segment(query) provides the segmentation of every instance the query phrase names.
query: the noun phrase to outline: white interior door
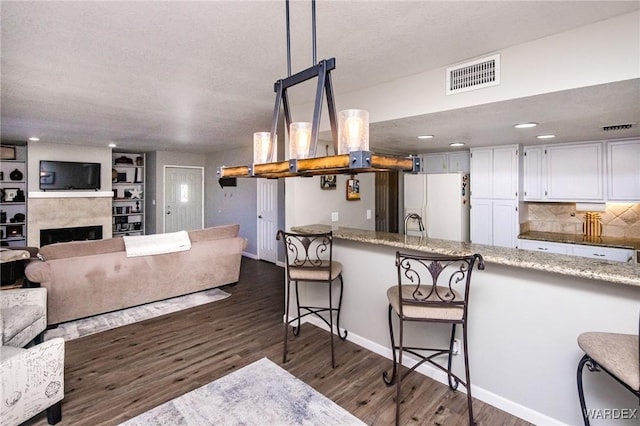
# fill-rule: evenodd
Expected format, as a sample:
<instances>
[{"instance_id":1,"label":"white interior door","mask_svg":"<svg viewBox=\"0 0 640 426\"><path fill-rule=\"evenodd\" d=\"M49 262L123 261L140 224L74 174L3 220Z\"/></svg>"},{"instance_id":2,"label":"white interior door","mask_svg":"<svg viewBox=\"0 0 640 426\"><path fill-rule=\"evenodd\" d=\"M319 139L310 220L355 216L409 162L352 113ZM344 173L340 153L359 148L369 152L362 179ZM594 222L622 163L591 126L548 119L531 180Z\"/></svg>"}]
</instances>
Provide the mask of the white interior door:
<instances>
[{"instance_id":1,"label":"white interior door","mask_svg":"<svg viewBox=\"0 0 640 426\"><path fill-rule=\"evenodd\" d=\"M277 227L277 180L276 179L257 179L257 213L258 257L259 259L275 263L277 259L277 243L276 239Z\"/></svg>"},{"instance_id":2,"label":"white interior door","mask_svg":"<svg viewBox=\"0 0 640 426\"><path fill-rule=\"evenodd\" d=\"M203 189L204 169L199 167L165 166L164 171L164 232L174 232L184 230L202 229L204 225L203 201L204 197Z\"/></svg>"}]
</instances>

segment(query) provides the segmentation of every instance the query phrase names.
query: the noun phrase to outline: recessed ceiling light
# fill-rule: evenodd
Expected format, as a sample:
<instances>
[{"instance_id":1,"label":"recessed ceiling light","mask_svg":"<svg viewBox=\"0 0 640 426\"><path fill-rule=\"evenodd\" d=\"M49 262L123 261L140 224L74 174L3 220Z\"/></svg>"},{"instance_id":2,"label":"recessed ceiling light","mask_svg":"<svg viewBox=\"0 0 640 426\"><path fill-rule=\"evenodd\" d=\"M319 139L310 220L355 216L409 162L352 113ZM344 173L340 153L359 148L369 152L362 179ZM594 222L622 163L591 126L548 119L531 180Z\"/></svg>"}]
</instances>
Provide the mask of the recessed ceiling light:
<instances>
[{"instance_id":1,"label":"recessed ceiling light","mask_svg":"<svg viewBox=\"0 0 640 426\"><path fill-rule=\"evenodd\" d=\"M29 136L28 141L36 142L40 140L38 137L30 137Z\"/></svg>"},{"instance_id":2,"label":"recessed ceiling light","mask_svg":"<svg viewBox=\"0 0 640 426\"><path fill-rule=\"evenodd\" d=\"M420 139L430 139L434 137L433 135L421 135L416 138Z\"/></svg>"},{"instance_id":3,"label":"recessed ceiling light","mask_svg":"<svg viewBox=\"0 0 640 426\"><path fill-rule=\"evenodd\" d=\"M108 147L113 148L115 148L117 145L114 143L110 143L109 142Z\"/></svg>"},{"instance_id":4,"label":"recessed ceiling light","mask_svg":"<svg viewBox=\"0 0 640 426\"><path fill-rule=\"evenodd\" d=\"M530 128L534 127L538 125L538 123L532 122L525 122L527 123L523 123L515 124L514 127L519 129Z\"/></svg>"},{"instance_id":5,"label":"recessed ceiling light","mask_svg":"<svg viewBox=\"0 0 640 426\"><path fill-rule=\"evenodd\" d=\"M548 139L555 138L555 135L551 134L547 134L543 135L538 135L537 138L540 139Z\"/></svg>"},{"instance_id":6,"label":"recessed ceiling light","mask_svg":"<svg viewBox=\"0 0 640 426\"><path fill-rule=\"evenodd\" d=\"M455 147L464 146L465 144L466 143L459 142L456 142L448 144L453 147Z\"/></svg>"}]
</instances>

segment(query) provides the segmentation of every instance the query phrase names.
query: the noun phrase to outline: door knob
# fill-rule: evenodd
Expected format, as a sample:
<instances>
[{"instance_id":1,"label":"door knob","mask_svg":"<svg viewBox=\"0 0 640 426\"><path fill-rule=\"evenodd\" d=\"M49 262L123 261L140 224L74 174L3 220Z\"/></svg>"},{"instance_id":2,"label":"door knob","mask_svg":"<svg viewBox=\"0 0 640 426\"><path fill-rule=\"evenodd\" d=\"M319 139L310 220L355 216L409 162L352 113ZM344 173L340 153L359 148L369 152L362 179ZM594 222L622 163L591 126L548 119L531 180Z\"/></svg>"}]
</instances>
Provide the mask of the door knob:
<instances>
[{"instance_id":1,"label":"door knob","mask_svg":"<svg viewBox=\"0 0 640 426\"><path fill-rule=\"evenodd\" d=\"M258 218L261 219L262 219L262 215L259 215Z\"/></svg>"}]
</instances>

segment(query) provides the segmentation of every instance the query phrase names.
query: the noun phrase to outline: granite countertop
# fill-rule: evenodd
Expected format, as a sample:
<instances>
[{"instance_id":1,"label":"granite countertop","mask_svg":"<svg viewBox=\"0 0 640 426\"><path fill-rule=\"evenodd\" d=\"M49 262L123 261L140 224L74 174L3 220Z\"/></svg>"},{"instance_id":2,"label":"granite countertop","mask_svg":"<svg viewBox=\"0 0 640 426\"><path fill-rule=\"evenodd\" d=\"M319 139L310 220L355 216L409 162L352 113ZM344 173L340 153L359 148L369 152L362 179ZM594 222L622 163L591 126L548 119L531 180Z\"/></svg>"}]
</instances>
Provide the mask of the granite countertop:
<instances>
[{"instance_id":1,"label":"granite countertop","mask_svg":"<svg viewBox=\"0 0 640 426\"><path fill-rule=\"evenodd\" d=\"M531 231L518 235L522 239L573 244L599 246L615 248L623 248L636 250L640 250L640 239L628 239L612 237L595 237L578 234L555 233L549 232Z\"/></svg>"},{"instance_id":2,"label":"granite countertop","mask_svg":"<svg viewBox=\"0 0 640 426\"><path fill-rule=\"evenodd\" d=\"M401 234L340 227L333 230L333 236L338 239L396 247L400 249L413 250L448 255L467 255L480 252L486 262L495 263L515 267L562 274L572 276L640 287L640 264L608 261L566 255L546 253L525 250L451 241L410 236L405 236ZM330 225L311 225L291 227L293 232L327 232L333 229Z\"/></svg>"}]
</instances>

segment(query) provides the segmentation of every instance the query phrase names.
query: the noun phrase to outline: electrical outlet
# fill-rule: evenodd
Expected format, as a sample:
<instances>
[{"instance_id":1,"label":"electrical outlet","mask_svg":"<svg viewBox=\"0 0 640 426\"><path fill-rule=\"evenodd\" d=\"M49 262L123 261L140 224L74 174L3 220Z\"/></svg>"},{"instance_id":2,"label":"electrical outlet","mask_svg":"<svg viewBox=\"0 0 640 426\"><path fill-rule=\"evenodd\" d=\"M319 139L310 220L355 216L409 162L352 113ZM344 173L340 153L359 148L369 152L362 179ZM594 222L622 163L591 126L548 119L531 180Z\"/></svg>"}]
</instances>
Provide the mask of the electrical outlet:
<instances>
[{"instance_id":1,"label":"electrical outlet","mask_svg":"<svg viewBox=\"0 0 640 426\"><path fill-rule=\"evenodd\" d=\"M331 215L331 221L334 222L340 221L339 220L339 213L337 212L332 212Z\"/></svg>"},{"instance_id":2,"label":"electrical outlet","mask_svg":"<svg viewBox=\"0 0 640 426\"><path fill-rule=\"evenodd\" d=\"M460 350L460 340L458 339L454 339L453 345L453 349L452 353L455 355L458 355Z\"/></svg>"}]
</instances>

